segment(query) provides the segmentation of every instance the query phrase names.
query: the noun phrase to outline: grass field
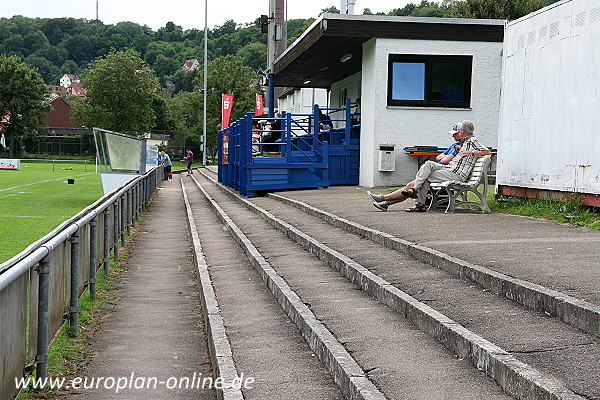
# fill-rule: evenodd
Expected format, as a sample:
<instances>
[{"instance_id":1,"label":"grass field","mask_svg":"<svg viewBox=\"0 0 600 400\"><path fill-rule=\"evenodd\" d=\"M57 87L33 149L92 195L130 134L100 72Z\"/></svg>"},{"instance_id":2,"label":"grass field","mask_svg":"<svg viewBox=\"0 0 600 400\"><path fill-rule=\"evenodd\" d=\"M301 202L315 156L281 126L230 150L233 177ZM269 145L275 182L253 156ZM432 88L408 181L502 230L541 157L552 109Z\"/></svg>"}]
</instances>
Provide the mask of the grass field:
<instances>
[{"instance_id":1,"label":"grass field","mask_svg":"<svg viewBox=\"0 0 600 400\"><path fill-rule=\"evenodd\" d=\"M83 163L76 162L68 163L55 163L53 172L53 163L46 160L33 162L21 162L21 171L0 170L0 263L5 261L17 254L33 242L47 234L64 221L67 220L98 199L103 196L103 192L100 174L95 172L94 164L85 167ZM75 184L67 184L67 178L75 178Z\"/></svg>"}]
</instances>

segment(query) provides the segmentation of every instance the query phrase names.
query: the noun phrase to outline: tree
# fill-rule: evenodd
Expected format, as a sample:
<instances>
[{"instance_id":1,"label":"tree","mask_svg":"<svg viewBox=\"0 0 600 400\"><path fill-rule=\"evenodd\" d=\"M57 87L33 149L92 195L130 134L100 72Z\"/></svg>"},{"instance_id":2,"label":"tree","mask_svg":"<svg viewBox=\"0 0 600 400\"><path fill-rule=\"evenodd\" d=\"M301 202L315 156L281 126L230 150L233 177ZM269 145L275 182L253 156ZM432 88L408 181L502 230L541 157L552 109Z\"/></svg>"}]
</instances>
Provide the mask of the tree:
<instances>
[{"instance_id":1,"label":"tree","mask_svg":"<svg viewBox=\"0 0 600 400\"><path fill-rule=\"evenodd\" d=\"M335 7L336 6L330 6L332 7L323 8L319 14L319 16L325 13L329 13L340 14L340 10Z\"/></svg>"},{"instance_id":2,"label":"tree","mask_svg":"<svg viewBox=\"0 0 600 400\"><path fill-rule=\"evenodd\" d=\"M37 71L26 64L19 57L0 54L0 100L0 114L7 117L3 129L9 144L9 158L15 154L15 142L28 134L37 134L39 127L44 126L44 119L51 108L48 101L48 94L41 78Z\"/></svg>"},{"instance_id":3,"label":"tree","mask_svg":"<svg viewBox=\"0 0 600 400\"><path fill-rule=\"evenodd\" d=\"M59 73L59 68L54 64L45 58L34 55L30 55L24 60L27 64L35 68L41 76L43 81L48 82L58 82L60 78Z\"/></svg>"},{"instance_id":4,"label":"tree","mask_svg":"<svg viewBox=\"0 0 600 400\"><path fill-rule=\"evenodd\" d=\"M408 3L402 8L398 8L391 10L389 15L402 16L406 16L411 15L412 12L417 8L416 4L412 3Z\"/></svg>"},{"instance_id":5,"label":"tree","mask_svg":"<svg viewBox=\"0 0 600 400\"><path fill-rule=\"evenodd\" d=\"M242 60L243 64L251 68L256 71L261 68L265 68L266 61L267 55L267 46L262 43L249 43L243 47L237 52L237 56Z\"/></svg>"},{"instance_id":6,"label":"tree","mask_svg":"<svg viewBox=\"0 0 600 400\"><path fill-rule=\"evenodd\" d=\"M221 117L221 104L222 94L234 94L234 104L231 115L231 121L235 121L254 109L255 103L255 94L262 92L257 84L258 74L251 68L243 65L242 61L238 57L229 55L227 56L218 58L212 61L208 66L207 115L207 151L211 154L216 153L216 133L220 129ZM202 88L203 80L203 74L199 74L196 87L198 91Z\"/></svg>"},{"instance_id":7,"label":"tree","mask_svg":"<svg viewBox=\"0 0 600 400\"><path fill-rule=\"evenodd\" d=\"M489 0L462 0L453 2L448 8L446 15L447 17L470 18L492 18L513 20L519 18L539 9L546 5L546 2L542 0L503 0L499 1Z\"/></svg>"},{"instance_id":8,"label":"tree","mask_svg":"<svg viewBox=\"0 0 600 400\"><path fill-rule=\"evenodd\" d=\"M138 53L132 50L122 51L113 50L105 57L100 57L91 63L82 80L82 84L88 91L85 101L73 103L75 113L89 127L98 127L123 133L134 134L142 134L150 130L155 124L155 115L153 109L153 100L158 84L158 80L148 65L140 58Z\"/></svg>"}]
</instances>

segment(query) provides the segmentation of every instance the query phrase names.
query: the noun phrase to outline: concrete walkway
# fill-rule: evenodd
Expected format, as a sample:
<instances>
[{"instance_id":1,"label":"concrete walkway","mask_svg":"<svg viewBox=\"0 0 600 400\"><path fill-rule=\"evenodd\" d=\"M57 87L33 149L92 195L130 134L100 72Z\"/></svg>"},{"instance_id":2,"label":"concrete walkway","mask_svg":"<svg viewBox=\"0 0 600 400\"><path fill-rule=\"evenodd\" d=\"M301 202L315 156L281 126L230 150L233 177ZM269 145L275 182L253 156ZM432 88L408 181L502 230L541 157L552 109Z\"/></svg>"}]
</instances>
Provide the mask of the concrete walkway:
<instances>
[{"instance_id":1,"label":"concrete walkway","mask_svg":"<svg viewBox=\"0 0 600 400\"><path fill-rule=\"evenodd\" d=\"M95 378L94 389L80 389L68 399L215 399L214 390L198 388L186 388L187 377L191 387L194 376L211 377L211 367L206 345L206 338L198 295L188 228L178 175L174 175L174 182L163 182L156 198L140 227L140 232L136 238L127 266L128 270L116 299L114 311L107 316L92 346L98 354L81 374L88 377L88 384L92 385L91 378ZM119 378L129 386L125 389L117 390ZM148 389L135 389L136 385L151 387ZM116 380L111 390L110 376ZM178 388L183 381L182 389ZM168 388L177 385L176 389Z\"/></svg>"}]
</instances>

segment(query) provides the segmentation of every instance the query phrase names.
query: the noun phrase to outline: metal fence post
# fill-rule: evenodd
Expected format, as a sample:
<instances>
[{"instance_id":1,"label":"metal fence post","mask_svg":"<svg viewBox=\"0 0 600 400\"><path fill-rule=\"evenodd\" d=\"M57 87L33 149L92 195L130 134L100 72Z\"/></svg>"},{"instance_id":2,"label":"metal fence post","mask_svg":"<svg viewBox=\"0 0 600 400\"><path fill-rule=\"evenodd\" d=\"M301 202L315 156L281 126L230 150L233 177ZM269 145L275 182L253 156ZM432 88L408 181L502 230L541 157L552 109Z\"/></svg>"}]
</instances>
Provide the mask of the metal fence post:
<instances>
[{"instance_id":1,"label":"metal fence post","mask_svg":"<svg viewBox=\"0 0 600 400\"><path fill-rule=\"evenodd\" d=\"M143 195L142 202L142 209L145 209L146 207L147 189L146 178L143 178L142 183L143 190L142 191L142 197Z\"/></svg>"},{"instance_id":2,"label":"metal fence post","mask_svg":"<svg viewBox=\"0 0 600 400\"><path fill-rule=\"evenodd\" d=\"M117 261L119 257L119 202L118 198L113 204L113 214L114 212L113 221L114 225L113 234L113 241L114 257Z\"/></svg>"},{"instance_id":3,"label":"metal fence post","mask_svg":"<svg viewBox=\"0 0 600 400\"><path fill-rule=\"evenodd\" d=\"M131 234L131 205L130 207L131 199L131 189L128 189L125 193L125 205L126 203L125 210L126 210L125 214L126 234L129 235Z\"/></svg>"},{"instance_id":4,"label":"metal fence post","mask_svg":"<svg viewBox=\"0 0 600 400\"><path fill-rule=\"evenodd\" d=\"M104 211L104 257L103 261L104 273L105 277L108 277L109 271L110 249L110 205Z\"/></svg>"},{"instance_id":5,"label":"metal fence post","mask_svg":"<svg viewBox=\"0 0 600 400\"><path fill-rule=\"evenodd\" d=\"M47 375L48 343L48 328L49 288L49 266L50 268L49 256L45 256L39 263L38 269L39 279L38 288L39 286L38 301L38 332L37 337L36 372L37 378L45 379Z\"/></svg>"},{"instance_id":6,"label":"metal fence post","mask_svg":"<svg viewBox=\"0 0 600 400\"><path fill-rule=\"evenodd\" d=\"M90 289L90 295L92 299L96 299L96 283L97 261L97 217L94 217L90 222L90 277L89 281Z\"/></svg>"},{"instance_id":7,"label":"metal fence post","mask_svg":"<svg viewBox=\"0 0 600 400\"><path fill-rule=\"evenodd\" d=\"M71 285L70 308L70 329L72 333L77 333L78 329L78 303L79 269L80 263L79 259L80 247L80 228L70 237L71 245Z\"/></svg>"},{"instance_id":8,"label":"metal fence post","mask_svg":"<svg viewBox=\"0 0 600 400\"><path fill-rule=\"evenodd\" d=\"M137 215L137 197L138 199L137 193L138 185L136 182L132 188L132 201L131 199L132 205L132 216L131 214L132 227L135 227L136 223Z\"/></svg>"},{"instance_id":9,"label":"metal fence post","mask_svg":"<svg viewBox=\"0 0 600 400\"><path fill-rule=\"evenodd\" d=\"M125 194L123 194L120 199L121 204L120 209L120 216L121 228L120 226L121 234L121 246L125 246L127 232L126 231L126 198Z\"/></svg>"},{"instance_id":10,"label":"metal fence post","mask_svg":"<svg viewBox=\"0 0 600 400\"><path fill-rule=\"evenodd\" d=\"M141 217L142 201L141 193L142 195L142 183L141 179L137 184L137 199L136 203L137 215L137 219L139 219Z\"/></svg>"}]
</instances>

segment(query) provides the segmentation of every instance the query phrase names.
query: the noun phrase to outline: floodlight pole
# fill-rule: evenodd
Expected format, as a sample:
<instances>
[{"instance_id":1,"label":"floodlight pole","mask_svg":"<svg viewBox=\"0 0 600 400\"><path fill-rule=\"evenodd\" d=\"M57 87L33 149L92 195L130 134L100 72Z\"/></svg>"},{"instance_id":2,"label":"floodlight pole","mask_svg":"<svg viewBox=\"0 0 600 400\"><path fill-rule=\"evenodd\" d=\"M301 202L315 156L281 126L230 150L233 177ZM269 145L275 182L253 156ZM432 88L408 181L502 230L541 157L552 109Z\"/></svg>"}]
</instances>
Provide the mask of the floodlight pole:
<instances>
[{"instance_id":1,"label":"floodlight pole","mask_svg":"<svg viewBox=\"0 0 600 400\"><path fill-rule=\"evenodd\" d=\"M207 42L208 38L207 31L208 33L207 20L207 8L208 0L205 0L205 18L204 41L204 63L203 98L203 159L203 165L205 167L207 158L206 156L207 152L207 131L206 127L207 107Z\"/></svg>"}]
</instances>

